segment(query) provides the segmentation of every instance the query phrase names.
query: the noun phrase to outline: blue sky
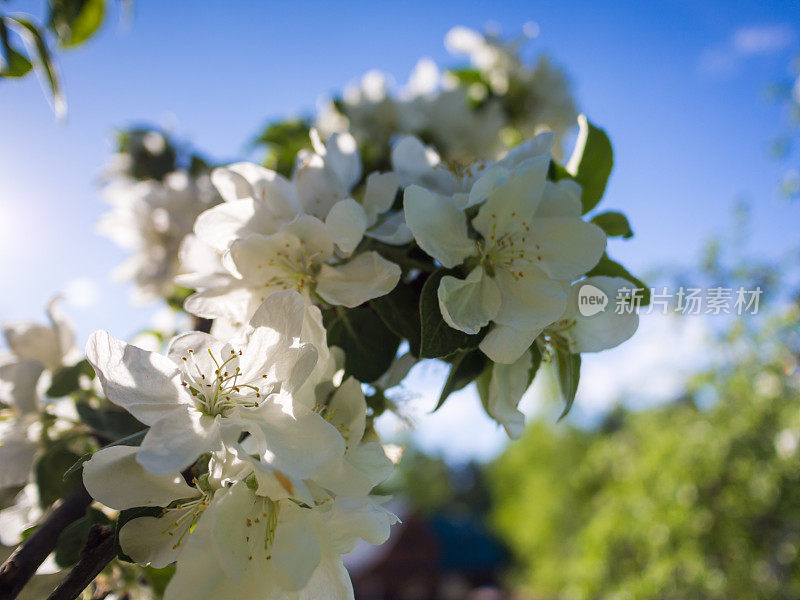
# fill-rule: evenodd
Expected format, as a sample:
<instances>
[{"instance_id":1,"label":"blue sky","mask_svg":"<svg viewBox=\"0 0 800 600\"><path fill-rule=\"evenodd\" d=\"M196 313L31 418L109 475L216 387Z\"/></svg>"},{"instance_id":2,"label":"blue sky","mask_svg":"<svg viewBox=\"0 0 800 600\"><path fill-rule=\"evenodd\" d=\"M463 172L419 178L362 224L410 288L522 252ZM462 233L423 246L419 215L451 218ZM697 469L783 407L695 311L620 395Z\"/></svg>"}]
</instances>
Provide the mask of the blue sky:
<instances>
[{"instance_id":1,"label":"blue sky","mask_svg":"<svg viewBox=\"0 0 800 600\"><path fill-rule=\"evenodd\" d=\"M334 92L372 68L381 68L403 83L419 57L430 56L442 65L455 63L443 48L443 36L454 24L480 28L491 20L512 36L527 21L537 21L541 34L528 46L531 56L544 50L569 73L581 109L609 132L616 151L616 165L603 206L626 211L637 235L631 242L612 242L611 253L639 272L664 263L691 263L709 234L725 231L732 202L743 196L754 205L753 252L773 255L799 240L800 206L781 199L774 190L786 166L768 158L769 142L783 131L785 114L763 98L767 84L790 75L790 62L800 49L800 3L709 2L698 0L662 2L405 2L337 3L205 2L136 0L133 20L121 25L113 18L94 41L58 56L70 106L66 123L56 123L35 79L0 83L0 321L42 317L43 302L55 291L76 288L76 280L100 290L94 305L65 307L77 322L82 340L94 329L105 328L124 338L145 326L154 309L132 307L125 286L111 283L107 274L125 255L92 229L104 208L96 178L109 153L114 128L139 121L163 124L217 160L247 157L247 143L266 120L311 111L320 95ZM11 1L8 8L23 11L39 4Z\"/></svg>"}]
</instances>

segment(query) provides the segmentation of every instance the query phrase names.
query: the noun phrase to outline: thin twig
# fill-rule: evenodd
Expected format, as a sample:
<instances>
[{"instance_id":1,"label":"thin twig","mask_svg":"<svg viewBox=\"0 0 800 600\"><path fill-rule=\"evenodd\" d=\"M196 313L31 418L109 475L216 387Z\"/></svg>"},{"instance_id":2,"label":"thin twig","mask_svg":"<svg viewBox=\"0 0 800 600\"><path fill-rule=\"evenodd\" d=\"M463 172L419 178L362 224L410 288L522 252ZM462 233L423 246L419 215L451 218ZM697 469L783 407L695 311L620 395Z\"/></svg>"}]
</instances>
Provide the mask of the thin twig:
<instances>
[{"instance_id":1,"label":"thin twig","mask_svg":"<svg viewBox=\"0 0 800 600\"><path fill-rule=\"evenodd\" d=\"M81 481L78 486L48 513L35 530L12 554L0 567L0 600L13 600L32 577L38 568L55 548L60 534L69 525L84 516L92 500Z\"/></svg>"},{"instance_id":2,"label":"thin twig","mask_svg":"<svg viewBox=\"0 0 800 600\"><path fill-rule=\"evenodd\" d=\"M46 600L75 600L115 556L114 539L114 532L112 528L106 525L94 524L89 532L86 544L81 552L79 560L68 575Z\"/></svg>"}]
</instances>

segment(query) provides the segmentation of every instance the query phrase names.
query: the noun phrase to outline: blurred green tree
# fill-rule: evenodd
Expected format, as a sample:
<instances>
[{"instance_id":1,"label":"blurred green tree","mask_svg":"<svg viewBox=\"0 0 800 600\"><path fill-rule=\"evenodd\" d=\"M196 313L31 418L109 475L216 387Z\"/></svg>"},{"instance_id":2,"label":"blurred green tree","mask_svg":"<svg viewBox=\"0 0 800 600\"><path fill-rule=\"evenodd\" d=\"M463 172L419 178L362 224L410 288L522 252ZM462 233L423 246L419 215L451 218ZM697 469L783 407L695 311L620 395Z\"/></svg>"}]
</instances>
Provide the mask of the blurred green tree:
<instances>
[{"instance_id":1,"label":"blurred green tree","mask_svg":"<svg viewBox=\"0 0 800 600\"><path fill-rule=\"evenodd\" d=\"M535 598L696 599L800 598L800 376L798 372L800 308L795 300L786 311L764 322L754 330L737 322L719 342L726 356L723 365L691 379L685 396L670 405L642 412L615 410L598 430L587 432L571 427L555 427L541 422L530 427L521 442L510 447L491 469L495 525L515 553L518 565L512 579Z\"/></svg>"}]
</instances>

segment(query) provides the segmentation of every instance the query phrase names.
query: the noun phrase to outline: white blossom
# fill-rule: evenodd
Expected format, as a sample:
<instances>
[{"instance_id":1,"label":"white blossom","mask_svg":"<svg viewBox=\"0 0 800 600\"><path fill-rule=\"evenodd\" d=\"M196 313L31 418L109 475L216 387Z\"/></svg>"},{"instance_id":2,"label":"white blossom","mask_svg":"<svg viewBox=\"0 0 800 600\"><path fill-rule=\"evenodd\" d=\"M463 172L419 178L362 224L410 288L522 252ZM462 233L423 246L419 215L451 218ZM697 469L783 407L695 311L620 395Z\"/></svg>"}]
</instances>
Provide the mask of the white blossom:
<instances>
[{"instance_id":1,"label":"white blossom","mask_svg":"<svg viewBox=\"0 0 800 600\"><path fill-rule=\"evenodd\" d=\"M195 178L184 172L174 172L167 175L162 182L153 180L137 181L120 178L114 180L106 187L106 196L112 207L111 211L102 216L97 226L98 230L124 249L131 251L131 256L115 270L114 275L119 281L131 281L135 287L136 298L141 301L148 301L169 295L172 291L174 278L179 272L178 251L185 236L191 232L196 217L203 211L219 202L219 198L206 177Z\"/></svg>"},{"instance_id":2,"label":"white blossom","mask_svg":"<svg viewBox=\"0 0 800 600\"><path fill-rule=\"evenodd\" d=\"M461 206L450 196L442 195L416 185L405 188L406 220L421 248L448 269L462 265L469 271L465 278L443 276L438 289L439 303L443 318L453 328L473 334L491 322L496 323L481 343L481 349L495 362L514 363L548 325L554 322L565 311L567 294L564 282L569 283L584 274L596 264L605 250L606 236L598 226L581 220L579 199L569 181L554 185L546 180L549 154L524 160L508 173L508 179L495 188L493 180L488 197L470 223Z\"/></svg>"},{"instance_id":3,"label":"white blossom","mask_svg":"<svg viewBox=\"0 0 800 600\"><path fill-rule=\"evenodd\" d=\"M288 309L281 320L264 321L264 316L274 314L269 310L256 313L241 337L228 343L202 332L189 332L173 339L165 356L128 345L103 331L94 333L87 345L87 356L95 369L108 399L124 408L150 428L144 438L138 458L147 469L158 474L187 468L202 453L221 449L226 431L245 432L269 440L263 450L275 464L295 455L290 450L297 441L285 431L288 426L296 435L303 430L314 450L302 456L306 461L293 466L298 470L313 469L317 461L326 460L326 454L344 451L335 430L308 409L292 402L290 393L300 387L314 368L316 352L312 345L299 342L305 306L301 298L292 291L267 300Z\"/></svg>"}]
</instances>

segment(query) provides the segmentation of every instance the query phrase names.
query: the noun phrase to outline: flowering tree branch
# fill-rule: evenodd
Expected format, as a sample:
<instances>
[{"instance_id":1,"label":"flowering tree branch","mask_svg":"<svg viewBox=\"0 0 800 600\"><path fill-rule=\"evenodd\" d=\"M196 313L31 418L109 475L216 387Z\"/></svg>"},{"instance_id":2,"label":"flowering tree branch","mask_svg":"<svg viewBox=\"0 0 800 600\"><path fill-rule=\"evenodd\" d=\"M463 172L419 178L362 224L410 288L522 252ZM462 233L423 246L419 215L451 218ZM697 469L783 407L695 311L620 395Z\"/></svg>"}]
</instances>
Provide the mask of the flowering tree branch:
<instances>
[{"instance_id":1,"label":"flowering tree branch","mask_svg":"<svg viewBox=\"0 0 800 600\"><path fill-rule=\"evenodd\" d=\"M90 529L86 544L81 553L79 561L66 578L46 600L75 600L82 592L115 556L114 543L114 530L108 526L96 524Z\"/></svg>"},{"instance_id":2,"label":"flowering tree branch","mask_svg":"<svg viewBox=\"0 0 800 600\"><path fill-rule=\"evenodd\" d=\"M13 600L32 577L38 568L55 548L60 534L70 524L83 516L92 499L81 482L73 491L51 510L36 529L13 553L0 568L0 600Z\"/></svg>"}]
</instances>

